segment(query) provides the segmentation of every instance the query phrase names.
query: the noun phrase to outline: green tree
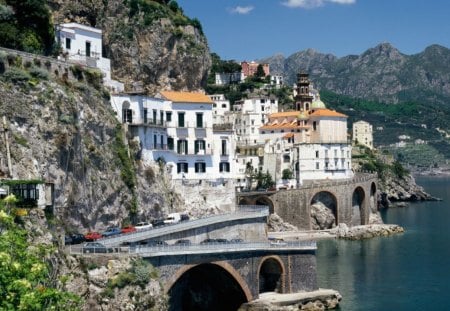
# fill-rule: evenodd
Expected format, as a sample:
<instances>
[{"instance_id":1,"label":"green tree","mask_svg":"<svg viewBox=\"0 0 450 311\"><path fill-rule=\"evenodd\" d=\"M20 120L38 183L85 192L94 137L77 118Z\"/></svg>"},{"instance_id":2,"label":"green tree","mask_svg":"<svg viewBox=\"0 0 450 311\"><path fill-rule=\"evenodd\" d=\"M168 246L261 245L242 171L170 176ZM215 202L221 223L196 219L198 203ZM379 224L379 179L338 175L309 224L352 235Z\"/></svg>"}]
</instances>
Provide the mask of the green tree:
<instances>
[{"instance_id":1,"label":"green tree","mask_svg":"<svg viewBox=\"0 0 450 311\"><path fill-rule=\"evenodd\" d=\"M284 169L282 172L282 179L292 179L293 177L293 172L289 169Z\"/></svg>"},{"instance_id":2,"label":"green tree","mask_svg":"<svg viewBox=\"0 0 450 311\"><path fill-rule=\"evenodd\" d=\"M255 72L255 77L260 78L264 78L266 75L264 71L262 63L261 65L260 63L257 67L256 74Z\"/></svg>"},{"instance_id":3,"label":"green tree","mask_svg":"<svg viewBox=\"0 0 450 311\"><path fill-rule=\"evenodd\" d=\"M10 196L0 202L0 310L78 310L80 306L80 298L74 294L68 293L58 289L58 281L50 277L52 268L48 260L51 256L52 249L47 246L41 245L30 245L27 240L27 234L28 232L15 223L14 212L14 196Z\"/></svg>"}]
</instances>

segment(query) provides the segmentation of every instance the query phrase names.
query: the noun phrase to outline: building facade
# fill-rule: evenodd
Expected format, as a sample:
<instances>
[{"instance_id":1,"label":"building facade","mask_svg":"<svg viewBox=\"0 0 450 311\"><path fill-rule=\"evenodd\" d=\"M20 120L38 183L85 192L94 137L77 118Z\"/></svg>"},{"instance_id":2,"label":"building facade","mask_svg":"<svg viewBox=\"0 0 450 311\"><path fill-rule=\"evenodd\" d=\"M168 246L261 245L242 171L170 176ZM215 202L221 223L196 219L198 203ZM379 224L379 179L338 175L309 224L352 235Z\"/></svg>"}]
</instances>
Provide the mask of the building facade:
<instances>
[{"instance_id":1,"label":"building facade","mask_svg":"<svg viewBox=\"0 0 450 311\"><path fill-rule=\"evenodd\" d=\"M369 148L369 149L373 149L373 131L372 126L370 123L361 120L354 123L353 124L353 140L355 143L363 145Z\"/></svg>"}]
</instances>

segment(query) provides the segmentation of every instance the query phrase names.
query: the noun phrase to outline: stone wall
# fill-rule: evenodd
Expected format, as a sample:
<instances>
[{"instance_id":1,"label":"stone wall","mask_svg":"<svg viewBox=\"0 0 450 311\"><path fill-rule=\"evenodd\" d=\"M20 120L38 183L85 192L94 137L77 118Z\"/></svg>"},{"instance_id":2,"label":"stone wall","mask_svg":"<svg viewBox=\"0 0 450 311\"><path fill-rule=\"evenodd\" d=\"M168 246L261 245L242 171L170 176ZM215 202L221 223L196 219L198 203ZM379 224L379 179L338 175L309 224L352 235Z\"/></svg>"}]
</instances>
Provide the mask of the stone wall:
<instances>
[{"instance_id":1,"label":"stone wall","mask_svg":"<svg viewBox=\"0 0 450 311\"><path fill-rule=\"evenodd\" d=\"M282 293L288 293L302 291L310 291L318 289L316 274L316 265L315 250L306 251L289 251L288 255L285 251L273 251L269 252L265 251L249 253L249 252L240 253L189 255L160 257L146 258L150 263L159 269L161 275L161 280L165 286L166 293L168 292L174 283L187 271L191 268L199 264L210 263L218 265L234 277L239 284L246 295L247 299L252 300L259 297L259 270L264 261L270 258L274 258L281 263L284 273L282 276ZM226 286L226 284L216 284L219 286Z\"/></svg>"}]
</instances>

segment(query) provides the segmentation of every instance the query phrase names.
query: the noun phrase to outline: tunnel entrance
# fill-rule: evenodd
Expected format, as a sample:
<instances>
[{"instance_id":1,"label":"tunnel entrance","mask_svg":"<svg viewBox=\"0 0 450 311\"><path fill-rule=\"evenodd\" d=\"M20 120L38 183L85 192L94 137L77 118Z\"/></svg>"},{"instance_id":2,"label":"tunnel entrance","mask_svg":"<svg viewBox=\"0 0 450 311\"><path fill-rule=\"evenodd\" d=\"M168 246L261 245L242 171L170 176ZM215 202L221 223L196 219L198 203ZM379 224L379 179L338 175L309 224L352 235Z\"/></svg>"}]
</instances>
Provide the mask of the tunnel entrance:
<instances>
[{"instance_id":1,"label":"tunnel entrance","mask_svg":"<svg viewBox=\"0 0 450 311\"><path fill-rule=\"evenodd\" d=\"M282 293L282 277L283 273L281 265L277 259L271 258L267 258L262 264L259 271L259 293L270 292L275 292Z\"/></svg>"},{"instance_id":2,"label":"tunnel entrance","mask_svg":"<svg viewBox=\"0 0 450 311\"><path fill-rule=\"evenodd\" d=\"M169 291L169 311L207 311L211 310L226 311L234 311L238 309L242 303L248 302L246 296L241 286L231 274L220 266L213 264L201 264L186 271L173 285Z\"/></svg>"},{"instance_id":3,"label":"tunnel entrance","mask_svg":"<svg viewBox=\"0 0 450 311\"><path fill-rule=\"evenodd\" d=\"M274 206L272 200L271 201L268 197L262 196L257 198L255 204L257 205L261 205L268 206L269 210L269 213L272 214L274 213Z\"/></svg>"}]
</instances>

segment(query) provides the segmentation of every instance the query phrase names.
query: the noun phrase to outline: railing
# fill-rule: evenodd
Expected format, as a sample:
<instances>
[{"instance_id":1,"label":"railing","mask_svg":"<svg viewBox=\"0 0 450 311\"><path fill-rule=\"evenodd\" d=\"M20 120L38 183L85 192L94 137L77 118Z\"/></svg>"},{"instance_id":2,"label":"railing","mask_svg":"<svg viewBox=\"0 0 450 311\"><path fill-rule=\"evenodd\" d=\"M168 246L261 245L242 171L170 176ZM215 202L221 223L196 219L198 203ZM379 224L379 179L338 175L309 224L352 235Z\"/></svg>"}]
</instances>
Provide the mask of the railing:
<instances>
[{"instance_id":1,"label":"railing","mask_svg":"<svg viewBox=\"0 0 450 311\"><path fill-rule=\"evenodd\" d=\"M80 245L71 245L68 251L72 254L117 254L136 255L144 257L151 257L170 256L194 254L219 253L233 253L240 252L263 251L271 251L280 250L284 251L313 250L317 250L317 245L315 241L293 241L286 242L235 242L217 243L195 244L179 244L152 246L139 245L122 247L111 247L105 246L95 248L87 247Z\"/></svg>"},{"instance_id":2,"label":"railing","mask_svg":"<svg viewBox=\"0 0 450 311\"><path fill-rule=\"evenodd\" d=\"M269 211L268 206L256 205L246 205L244 206L238 206L237 211L233 212L210 216L190 221L183 222L175 224L170 224L156 228L152 228L131 233L123 234L100 239L98 241L108 246L115 245L125 242L133 242L147 239L169 234L176 232L183 231L212 224L230 221L240 219L248 219L252 218L265 217L269 215Z\"/></svg>"}]
</instances>

